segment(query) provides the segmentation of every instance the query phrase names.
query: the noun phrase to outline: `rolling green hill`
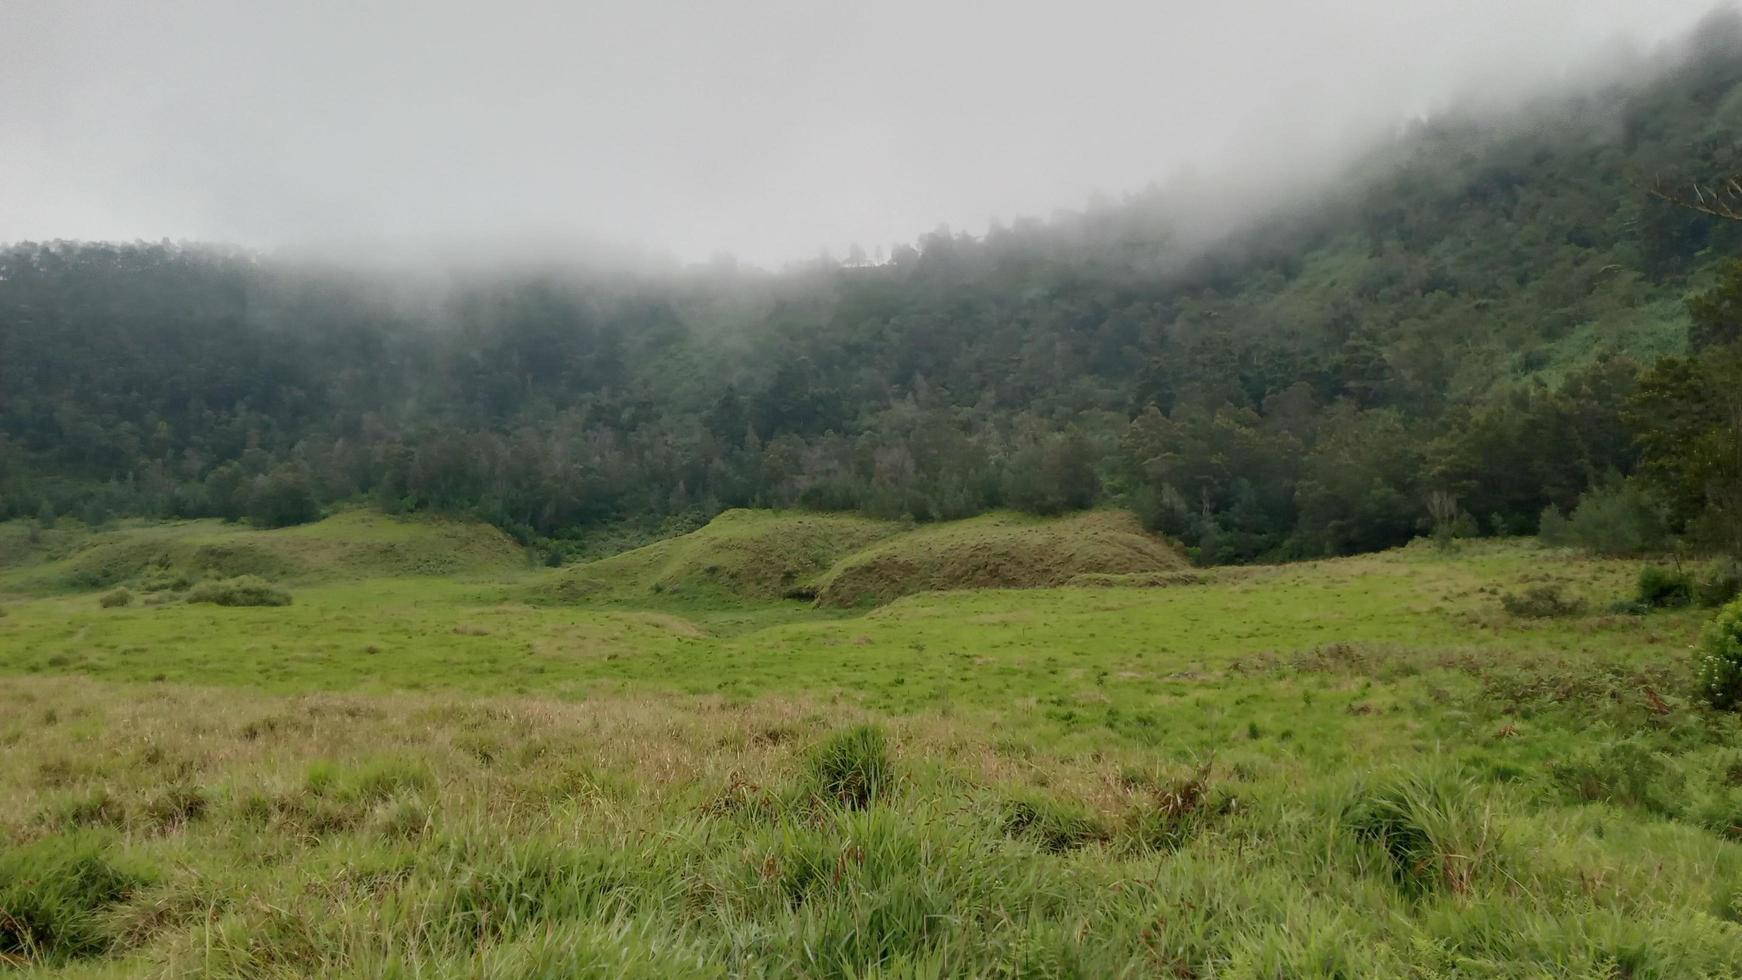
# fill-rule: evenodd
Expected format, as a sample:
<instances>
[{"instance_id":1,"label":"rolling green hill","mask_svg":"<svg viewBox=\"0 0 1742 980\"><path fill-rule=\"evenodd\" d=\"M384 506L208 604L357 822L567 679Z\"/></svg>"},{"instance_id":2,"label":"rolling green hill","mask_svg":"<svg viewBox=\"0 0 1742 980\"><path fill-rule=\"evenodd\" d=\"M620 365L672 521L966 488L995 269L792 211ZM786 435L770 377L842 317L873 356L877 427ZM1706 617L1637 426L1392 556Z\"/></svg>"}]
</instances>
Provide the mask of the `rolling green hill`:
<instances>
[{"instance_id":1,"label":"rolling green hill","mask_svg":"<svg viewBox=\"0 0 1742 980\"><path fill-rule=\"evenodd\" d=\"M553 580L529 587L529 594L548 601L648 600L651 596L813 600L824 608L882 604L914 592L988 588L1020 588L1058 585L1086 576L1169 572L1187 564L1176 547L1145 531L1129 512L1099 511L1055 519L1003 512L938 525L914 526L850 516L733 510L694 532L563 571Z\"/></svg>"}]
</instances>

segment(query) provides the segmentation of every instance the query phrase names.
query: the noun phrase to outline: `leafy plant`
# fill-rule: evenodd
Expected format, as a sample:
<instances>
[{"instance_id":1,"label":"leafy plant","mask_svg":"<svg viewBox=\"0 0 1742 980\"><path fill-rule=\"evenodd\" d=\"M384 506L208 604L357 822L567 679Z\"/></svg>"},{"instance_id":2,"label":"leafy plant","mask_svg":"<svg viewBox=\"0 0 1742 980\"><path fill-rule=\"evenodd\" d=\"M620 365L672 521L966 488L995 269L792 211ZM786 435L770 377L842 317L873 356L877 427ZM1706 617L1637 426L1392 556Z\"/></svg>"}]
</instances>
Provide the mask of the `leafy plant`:
<instances>
[{"instance_id":1,"label":"leafy plant","mask_svg":"<svg viewBox=\"0 0 1742 980\"><path fill-rule=\"evenodd\" d=\"M1716 564L1700 577L1695 587L1695 601L1702 607L1720 607L1742 596L1742 562L1732 559Z\"/></svg>"},{"instance_id":2,"label":"leafy plant","mask_svg":"<svg viewBox=\"0 0 1742 980\"><path fill-rule=\"evenodd\" d=\"M104 608L112 608L129 606L133 600L133 593L125 587L118 587L102 595L99 599L100 606Z\"/></svg>"},{"instance_id":3,"label":"leafy plant","mask_svg":"<svg viewBox=\"0 0 1742 980\"><path fill-rule=\"evenodd\" d=\"M1695 664L1696 684L1703 700L1714 708L1730 711L1742 703L1742 600L1735 600L1720 610L1704 633L1697 651Z\"/></svg>"}]
</instances>

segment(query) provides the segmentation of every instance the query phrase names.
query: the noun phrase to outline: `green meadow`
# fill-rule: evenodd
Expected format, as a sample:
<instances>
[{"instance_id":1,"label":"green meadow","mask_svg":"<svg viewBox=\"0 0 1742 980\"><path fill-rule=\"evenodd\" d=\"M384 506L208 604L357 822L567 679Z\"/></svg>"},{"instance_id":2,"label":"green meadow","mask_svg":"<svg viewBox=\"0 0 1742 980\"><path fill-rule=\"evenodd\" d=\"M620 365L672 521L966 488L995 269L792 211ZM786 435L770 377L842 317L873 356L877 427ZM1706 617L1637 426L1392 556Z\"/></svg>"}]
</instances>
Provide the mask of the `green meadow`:
<instances>
[{"instance_id":1,"label":"green meadow","mask_svg":"<svg viewBox=\"0 0 1742 980\"><path fill-rule=\"evenodd\" d=\"M1483 541L1277 566L1196 569L1114 511L1053 520L1002 514L929 528L835 516L733 511L697 532L586 565L540 569L493 528L457 521L394 519L358 510L294 529L262 531L203 521L84 530L0 524L0 964L54 976L1669 977L1742 975L1742 745L1735 716L1702 708L1693 697L1691 651L1711 611L1629 608L1640 563L1589 558L1525 541ZM1550 617L1524 616L1504 600L1551 585L1566 604ZM239 578L289 604L226 606Z\"/></svg>"}]
</instances>

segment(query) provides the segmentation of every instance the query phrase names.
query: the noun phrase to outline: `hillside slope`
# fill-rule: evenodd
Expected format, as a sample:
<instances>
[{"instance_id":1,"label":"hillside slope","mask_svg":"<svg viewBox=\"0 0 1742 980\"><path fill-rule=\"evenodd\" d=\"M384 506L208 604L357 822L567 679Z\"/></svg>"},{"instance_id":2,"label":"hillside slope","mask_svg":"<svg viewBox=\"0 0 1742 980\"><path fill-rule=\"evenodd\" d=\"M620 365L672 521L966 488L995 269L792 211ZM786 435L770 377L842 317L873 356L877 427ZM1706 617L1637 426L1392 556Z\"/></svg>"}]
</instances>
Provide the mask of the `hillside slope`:
<instances>
[{"instance_id":1,"label":"hillside slope","mask_svg":"<svg viewBox=\"0 0 1742 980\"><path fill-rule=\"evenodd\" d=\"M269 531L211 520L131 525L108 531L52 530L31 535L22 521L0 527L0 551L9 556L0 566L0 588L29 592L103 588L121 584L254 575L274 580L313 581L381 576L486 574L525 567L525 552L498 529L478 522L422 517L408 519L392 518L365 510L349 510L316 523Z\"/></svg>"}]
</instances>

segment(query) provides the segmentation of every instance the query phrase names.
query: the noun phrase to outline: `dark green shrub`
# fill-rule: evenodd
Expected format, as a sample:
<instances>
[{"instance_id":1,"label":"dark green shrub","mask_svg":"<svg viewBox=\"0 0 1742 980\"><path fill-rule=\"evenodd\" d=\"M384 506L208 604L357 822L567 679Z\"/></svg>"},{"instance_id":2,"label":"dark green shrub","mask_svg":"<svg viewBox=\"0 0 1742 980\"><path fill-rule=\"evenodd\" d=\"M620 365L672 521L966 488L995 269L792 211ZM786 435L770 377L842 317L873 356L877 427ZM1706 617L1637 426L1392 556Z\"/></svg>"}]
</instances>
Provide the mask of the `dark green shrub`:
<instances>
[{"instance_id":1,"label":"dark green shrub","mask_svg":"<svg viewBox=\"0 0 1742 980\"><path fill-rule=\"evenodd\" d=\"M99 599L100 607L105 608L112 608L129 606L133 600L133 593L125 587L120 587L103 594Z\"/></svg>"},{"instance_id":2,"label":"dark green shrub","mask_svg":"<svg viewBox=\"0 0 1742 980\"><path fill-rule=\"evenodd\" d=\"M1692 577L1682 569L1648 565L1640 570L1637 587L1637 597L1639 601L1653 608L1678 608L1688 606L1692 601L1694 590Z\"/></svg>"},{"instance_id":3,"label":"dark green shrub","mask_svg":"<svg viewBox=\"0 0 1742 980\"><path fill-rule=\"evenodd\" d=\"M248 516L253 523L263 527L276 528L318 521L322 517L313 482L305 469L288 464L280 466L267 475L257 477L248 494Z\"/></svg>"},{"instance_id":4,"label":"dark green shrub","mask_svg":"<svg viewBox=\"0 0 1742 980\"><path fill-rule=\"evenodd\" d=\"M893 783L893 770L887 754L886 738L881 729L873 725L862 725L833 734L812 751L810 761L811 776L818 795L854 809L866 808L888 792Z\"/></svg>"},{"instance_id":5,"label":"dark green shrub","mask_svg":"<svg viewBox=\"0 0 1742 980\"><path fill-rule=\"evenodd\" d=\"M101 927L101 913L148 882L144 875L112 862L105 837L83 834L50 838L0 851L0 954L0 962L12 958L28 961L50 962L100 955L109 948L110 938Z\"/></svg>"},{"instance_id":6,"label":"dark green shrub","mask_svg":"<svg viewBox=\"0 0 1742 980\"><path fill-rule=\"evenodd\" d=\"M1742 703L1742 600L1736 600L1721 609L1706 630L1696 653L1695 668L1697 687L1703 700L1714 708L1730 711Z\"/></svg>"},{"instance_id":7,"label":"dark green shrub","mask_svg":"<svg viewBox=\"0 0 1742 980\"><path fill-rule=\"evenodd\" d=\"M1697 581L1694 599L1701 606L1711 608L1720 607L1742 596L1742 562L1727 560L1712 567Z\"/></svg>"},{"instance_id":8,"label":"dark green shrub","mask_svg":"<svg viewBox=\"0 0 1742 980\"><path fill-rule=\"evenodd\" d=\"M275 587L257 576L245 576L218 582L203 582L193 587L187 594L187 601L191 603L210 603L225 606L288 606L292 601L289 592Z\"/></svg>"},{"instance_id":9,"label":"dark green shrub","mask_svg":"<svg viewBox=\"0 0 1742 980\"><path fill-rule=\"evenodd\" d=\"M1538 537L1545 543L1560 546L1574 546L1601 555L1637 555L1661 549L1667 538L1667 531L1658 507L1644 490L1633 482L1614 478L1587 491L1569 516L1564 517L1552 505L1544 511L1539 523Z\"/></svg>"},{"instance_id":10,"label":"dark green shrub","mask_svg":"<svg viewBox=\"0 0 1742 980\"><path fill-rule=\"evenodd\" d=\"M1526 618L1554 618L1580 615L1585 609L1585 603L1579 599L1565 596L1558 585L1543 585L1530 588L1521 594L1507 593L1501 597L1502 607L1511 615Z\"/></svg>"}]
</instances>

